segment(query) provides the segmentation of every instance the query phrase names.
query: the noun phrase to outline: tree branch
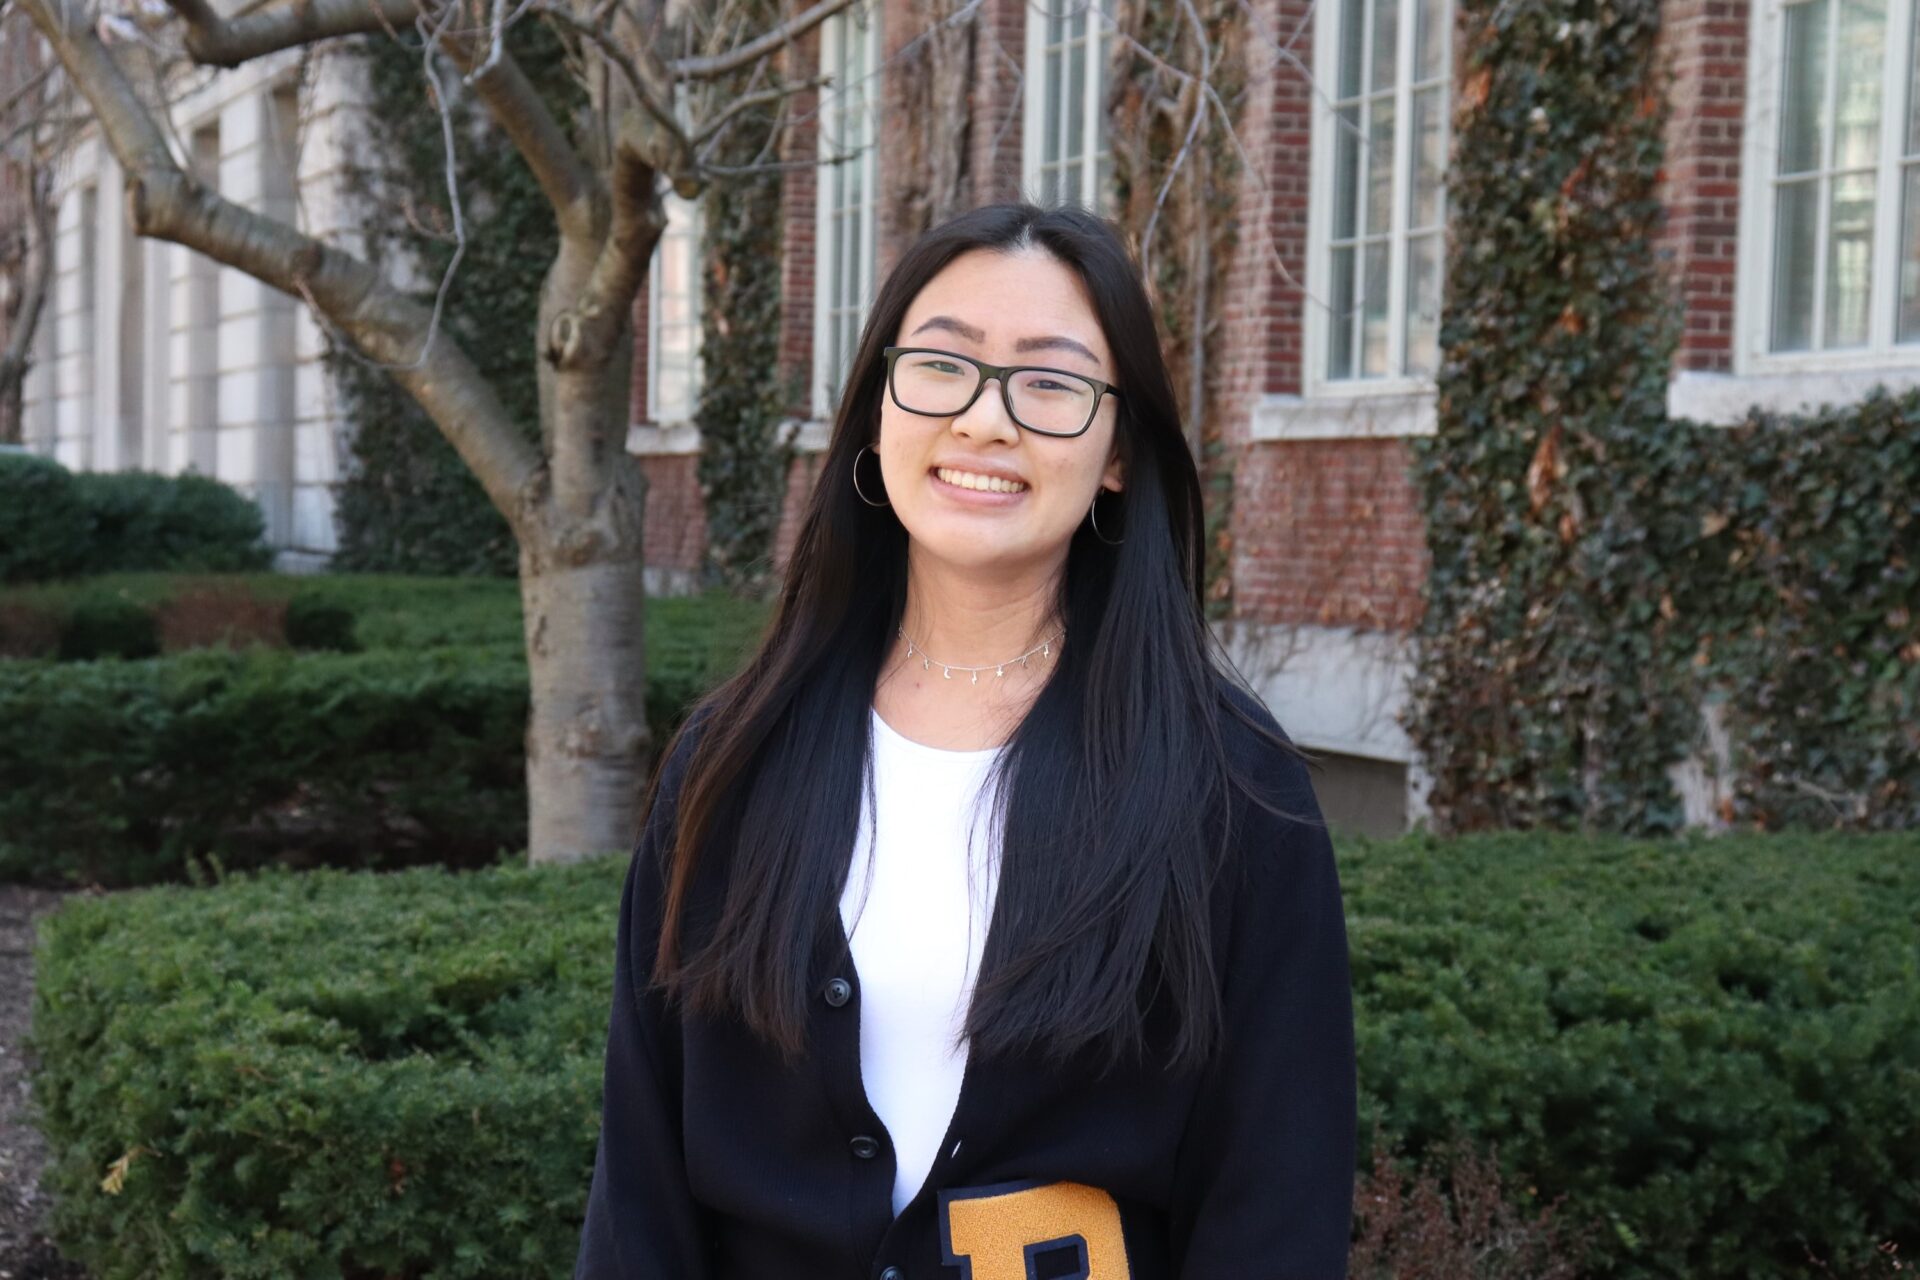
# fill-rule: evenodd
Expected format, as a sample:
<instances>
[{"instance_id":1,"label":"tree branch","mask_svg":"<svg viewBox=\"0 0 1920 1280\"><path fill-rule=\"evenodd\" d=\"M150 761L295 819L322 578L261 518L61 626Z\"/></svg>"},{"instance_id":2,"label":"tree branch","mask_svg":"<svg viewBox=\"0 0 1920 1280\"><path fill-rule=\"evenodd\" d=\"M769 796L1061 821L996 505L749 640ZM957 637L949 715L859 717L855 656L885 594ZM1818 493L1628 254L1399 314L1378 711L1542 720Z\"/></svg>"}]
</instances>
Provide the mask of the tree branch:
<instances>
[{"instance_id":1,"label":"tree branch","mask_svg":"<svg viewBox=\"0 0 1920 1280\"><path fill-rule=\"evenodd\" d=\"M186 50L196 62L228 69L266 54L335 37L384 31L413 23L421 10L417 0L307 0L255 10L230 20L221 17L208 0L167 0L168 5L187 22Z\"/></svg>"},{"instance_id":2,"label":"tree branch","mask_svg":"<svg viewBox=\"0 0 1920 1280\"><path fill-rule=\"evenodd\" d=\"M280 222L258 215L211 192L183 172L139 95L72 0L19 0L54 50L73 84L91 103L106 142L125 172L129 220L138 234L185 245L288 294L305 298L372 359L383 361L450 441L512 526L521 528L542 474L542 459L518 430L487 381L452 340L442 335L426 342L432 331L426 310L387 284L368 264Z\"/></svg>"},{"instance_id":3,"label":"tree branch","mask_svg":"<svg viewBox=\"0 0 1920 1280\"><path fill-rule=\"evenodd\" d=\"M798 40L829 17L849 7L855 0L821 0L817 4L751 41L719 54L676 59L666 65L674 80L709 80L719 78L773 53L783 46Z\"/></svg>"}]
</instances>

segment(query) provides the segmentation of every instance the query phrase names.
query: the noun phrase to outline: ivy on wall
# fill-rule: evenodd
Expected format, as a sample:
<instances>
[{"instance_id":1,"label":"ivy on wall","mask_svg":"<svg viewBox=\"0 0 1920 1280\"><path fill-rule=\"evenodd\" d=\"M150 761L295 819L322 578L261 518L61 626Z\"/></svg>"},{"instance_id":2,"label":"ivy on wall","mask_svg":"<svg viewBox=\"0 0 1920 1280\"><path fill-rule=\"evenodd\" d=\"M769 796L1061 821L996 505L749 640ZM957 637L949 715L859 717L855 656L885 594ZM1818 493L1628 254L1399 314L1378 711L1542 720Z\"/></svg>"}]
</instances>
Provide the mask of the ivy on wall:
<instances>
[{"instance_id":1,"label":"ivy on wall","mask_svg":"<svg viewBox=\"0 0 1920 1280\"><path fill-rule=\"evenodd\" d=\"M1648 460L1658 504L1647 532L1667 568L1668 591L1692 645L1687 660L1700 697L1721 707L1733 765L1733 786L1720 805L1723 819L1746 825L1898 830L1920 826L1920 390L1893 396L1879 389L1860 403L1794 416L1755 411L1733 429L1679 423L1668 444Z\"/></svg>"},{"instance_id":2,"label":"ivy on wall","mask_svg":"<svg viewBox=\"0 0 1920 1280\"><path fill-rule=\"evenodd\" d=\"M517 547L510 528L436 426L386 372L335 341L326 357L354 425L350 463L338 493L340 547L332 566L344 571L511 576L517 571ZM496 137L482 107L468 94L457 93L450 106L466 241L440 316L444 332L461 344L532 440L538 435L538 395L532 342L541 283L557 251L558 235L549 206L516 150ZM442 126L415 37L372 36L353 41L369 93L364 123L366 145L350 179L369 259L394 278L418 280L417 297L429 306L455 250ZM560 119L571 119L580 90L564 66L561 44L544 25L530 22L516 25L514 57ZM437 78L441 86L458 89L460 74L449 66Z\"/></svg>"},{"instance_id":3,"label":"ivy on wall","mask_svg":"<svg viewBox=\"0 0 1920 1280\"><path fill-rule=\"evenodd\" d=\"M1219 345L1227 276L1233 257L1241 165L1230 127L1245 94L1246 6L1229 0L1196 0L1191 8L1123 0L1112 7L1120 36L1112 41L1107 112L1120 222L1145 263L1168 366L1201 472L1207 519L1206 581L1209 616L1224 617L1231 611L1233 450L1222 428L1222 363L1207 358Z\"/></svg>"},{"instance_id":4,"label":"ivy on wall","mask_svg":"<svg viewBox=\"0 0 1920 1280\"><path fill-rule=\"evenodd\" d=\"M1684 819L1669 768L1706 745L1701 708L1718 707L1732 773L1717 816L1732 825L1897 828L1920 823L1920 392L1795 416L1754 412L1731 429L1668 418L1664 405L1679 314L1654 253L1663 107L1657 76L1658 0L1465 0L1466 67L1448 182L1451 230L1435 435L1410 441L1432 565L1405 724L1434 781L1429 804L1442 829L1563 826L1646 834L1673 830Z\"/></svg>"},{"instance_id":5,"label":"ivy on wall","mask_svg":"<svg viewBox=\"0 0 1920 1280\"><path fill-rule=\"evenodd\" d=\"M702 360L706 372L695 417L702 437L697 470L706 508L708 579L739 595L763 596L773 585L772 555L793 451L780 429L788 407L804 396L802 378L779 376L782 317L782 175L776 170L713 182L703 195L703 269ZM745 168L759 157L779 124L772 110L752 110L736 123L717 162ZM778 17L776 7L766 5L764 19L769 25Z\"/></svg>"},{"instance_id":6,"label":"ivy on wall","mask_svg":"<svg viewBox=\"0 0 1920 1280\"><path fill-rule=\"evenodd\" d=\"M1406 725L1433 778L1430 806L1446 828L1560 826L1648 833L1675 829L1684 815L1666 770L1691 745L1698 720L1674 661L1676 604L1659 586L1659 560L1643 522L1653 475L1640 461L1668 430L1664 404L1677 316L1653 251L1665 105L1657 77L1658 0L1464 0L1460 17L1465 63L1448 177L1450 233L1435 435L1411 441L1432 563Z\"/></svg>"}]
</instances>

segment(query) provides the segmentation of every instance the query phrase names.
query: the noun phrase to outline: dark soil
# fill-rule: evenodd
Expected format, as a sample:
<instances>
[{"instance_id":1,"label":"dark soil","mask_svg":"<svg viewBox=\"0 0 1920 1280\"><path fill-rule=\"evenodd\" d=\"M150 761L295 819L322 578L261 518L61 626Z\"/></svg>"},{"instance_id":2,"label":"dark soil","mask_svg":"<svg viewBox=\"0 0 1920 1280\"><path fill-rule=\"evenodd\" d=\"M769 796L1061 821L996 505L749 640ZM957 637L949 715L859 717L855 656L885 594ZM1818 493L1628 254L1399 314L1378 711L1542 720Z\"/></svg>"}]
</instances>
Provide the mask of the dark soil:
<instances>
[{"instance_id":1,"label":"dark soil","mask_svg":"<svg viewBox=\"0 0 1920 1280\"><path fill-rule=\"evenodd\" d=\"M32 992L32 954L35 920L59 905L61 893L0 884L0 1280L86 1280L86 1271L61 1257L44 1235L47 1202L39 1190L39 1175L45 1159L45 1144L32 1126L25 1041L30 1024Z\"/></svg>"}]
</instances>

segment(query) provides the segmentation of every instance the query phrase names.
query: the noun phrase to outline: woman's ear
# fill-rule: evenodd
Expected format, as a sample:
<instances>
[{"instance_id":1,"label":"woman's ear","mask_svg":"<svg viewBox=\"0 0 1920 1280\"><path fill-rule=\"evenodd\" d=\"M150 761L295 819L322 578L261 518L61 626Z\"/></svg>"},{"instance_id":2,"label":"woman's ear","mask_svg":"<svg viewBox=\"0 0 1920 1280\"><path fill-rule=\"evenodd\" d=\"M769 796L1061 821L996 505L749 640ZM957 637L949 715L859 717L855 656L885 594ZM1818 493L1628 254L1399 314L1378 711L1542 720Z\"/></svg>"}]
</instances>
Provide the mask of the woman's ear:
<instances>
[{"instance_id":1,"label":"woman's ear","mask_svg":"<svg viewBox=\"0 0 1920 1280\"><path fill-rule=\"evenodd\" d=\"M1102 487L1117 493L1124 489L1125 477L1124 463L1117 446L1108 462L1101 481Z\"/></svg>"}]
</instances>

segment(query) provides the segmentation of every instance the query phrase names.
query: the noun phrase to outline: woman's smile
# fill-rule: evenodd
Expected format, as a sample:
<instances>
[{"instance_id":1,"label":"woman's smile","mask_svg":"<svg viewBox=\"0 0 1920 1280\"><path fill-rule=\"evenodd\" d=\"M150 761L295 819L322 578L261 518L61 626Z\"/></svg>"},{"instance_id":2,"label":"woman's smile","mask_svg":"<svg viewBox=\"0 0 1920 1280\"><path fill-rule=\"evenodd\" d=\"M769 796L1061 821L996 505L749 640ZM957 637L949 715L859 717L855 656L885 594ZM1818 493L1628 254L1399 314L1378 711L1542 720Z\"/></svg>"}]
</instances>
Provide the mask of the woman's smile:
<instances>
[{"instance_id":1,"label":"woman's smile","mask_svg":"<svg viewBox=\"0 0 1920 1280\"><path fill-rule=\"evenodd\" d=\"M935 490L949 500L968 507L1004 507L1018 504L1030 487L1024 480L997 470L993 472L965 466L937 464L928 471Z\"/></svg>"}]
</instances>

